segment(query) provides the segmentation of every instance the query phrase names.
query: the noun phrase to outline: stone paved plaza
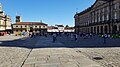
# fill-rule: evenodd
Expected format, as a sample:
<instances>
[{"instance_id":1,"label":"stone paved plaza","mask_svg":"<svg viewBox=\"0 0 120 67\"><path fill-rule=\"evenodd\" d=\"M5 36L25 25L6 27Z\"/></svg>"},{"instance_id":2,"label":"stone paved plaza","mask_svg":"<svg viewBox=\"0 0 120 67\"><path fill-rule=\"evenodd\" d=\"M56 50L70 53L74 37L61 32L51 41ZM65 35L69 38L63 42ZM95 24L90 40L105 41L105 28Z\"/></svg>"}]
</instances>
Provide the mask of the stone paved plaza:
<instances>
[{"instance_id":1,"label":"stone paved plaza","mask_svg":"<svg viewBox=\"0 0 120 67\"><path fill-rule=\"evenodd\" d=\"M103 44L103 40L101 38L97 37L96 36L88 39L84 39L81 37L76 41L75 41L69 37L64 36L60 37L57 37L57 41L54 43L52 43L52 37L43 37L37 36L32 38L21 36L11 36L13 35L9 36L0 37L0 67L120 67L120 52L119 43L120 45L119 39L107 39L107 43L105 44Z\"/></svg>"}]
</instances>

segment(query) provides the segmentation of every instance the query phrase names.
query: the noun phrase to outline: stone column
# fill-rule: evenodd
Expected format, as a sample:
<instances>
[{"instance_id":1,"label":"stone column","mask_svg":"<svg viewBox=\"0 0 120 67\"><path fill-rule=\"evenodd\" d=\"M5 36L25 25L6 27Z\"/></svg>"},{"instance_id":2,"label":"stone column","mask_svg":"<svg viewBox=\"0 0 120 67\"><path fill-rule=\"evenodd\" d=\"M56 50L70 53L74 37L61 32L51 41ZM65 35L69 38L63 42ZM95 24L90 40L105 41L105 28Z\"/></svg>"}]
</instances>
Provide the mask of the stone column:
<instances>
[{"instance_id":1,"label":"stone column","mask_svg":"<svg viewBox=\"0 0 120 67\"><path fill-rule=\"evenodd\" d=\"M107 32L110 33L109 30L109 25L107 25Z\"/></svg>"},{"instance_id":2,"label":"stone column","mask_svg":"<svg viewBox=\"0 0 120 67\"><path fill-rule=\"evenodd\" d=\"M105 25L103 25L103 34L105 34Z\"/></svg>"}]
</instances>

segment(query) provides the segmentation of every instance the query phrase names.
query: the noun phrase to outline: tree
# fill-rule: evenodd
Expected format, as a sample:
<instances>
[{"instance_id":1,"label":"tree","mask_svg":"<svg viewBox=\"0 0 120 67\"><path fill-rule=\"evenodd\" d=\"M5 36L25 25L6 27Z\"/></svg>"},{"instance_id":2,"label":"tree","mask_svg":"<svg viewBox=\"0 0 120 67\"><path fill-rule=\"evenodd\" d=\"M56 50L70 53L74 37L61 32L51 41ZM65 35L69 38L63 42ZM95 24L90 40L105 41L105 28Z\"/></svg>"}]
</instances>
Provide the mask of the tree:
<instances>
[{"instance_id":1,"label":"tree","mask_svg":"<svg viewBox=\"0 0 120 67\"><path fill-rule=\"evenodd\" d=\"M68 28L70 26L67 25L64 27Z\"/></svg>"}]
</instances>

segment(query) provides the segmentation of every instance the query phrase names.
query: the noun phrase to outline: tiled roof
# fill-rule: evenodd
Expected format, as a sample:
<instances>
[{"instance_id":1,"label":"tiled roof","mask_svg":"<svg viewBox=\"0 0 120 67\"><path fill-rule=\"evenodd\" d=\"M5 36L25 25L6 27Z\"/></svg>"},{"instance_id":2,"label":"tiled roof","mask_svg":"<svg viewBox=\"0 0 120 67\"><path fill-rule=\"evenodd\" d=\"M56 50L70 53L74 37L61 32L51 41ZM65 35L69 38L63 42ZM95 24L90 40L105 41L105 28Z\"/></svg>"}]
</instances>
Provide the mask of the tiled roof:
<instances>
[{"instance_id":1,"label":"tiled roof","mask_svg":"<svg viewBox=\"0 0 120 67\"><path fill-rule=\"evenodd\" d=\"M54 29L59 29L56 27L52 26L48 26L48 28L49 30Z\"/></svg>"},{"instance_id":2,"label":"tiled roof","mask_svg":"<svg viewBox=\"0 0 120 67\"><path fill-rule=\"evenodd\" d=\"M59 27L65 27L62 25L55 25Z\"/></svg>"},{"instance_id":3,"label":"tiled roof","mask_svg":"<svg viewBox=\"0 0 120 67\"><path fill-rule=\"evenodd\" d=\"M67 30L73 30L75 28L71 27L67 27L63 29Z\"/></svg>"},{"instance_id":4,"label":"tiled roof","mask_svg":"<svg viewBox=\"0 0 120 67\"><path fill-rule=\"evenodd\" d=\"M12 25L47 25L47 24L40 22L16 22L16 23Z\"/></svg>"}]
</instances>

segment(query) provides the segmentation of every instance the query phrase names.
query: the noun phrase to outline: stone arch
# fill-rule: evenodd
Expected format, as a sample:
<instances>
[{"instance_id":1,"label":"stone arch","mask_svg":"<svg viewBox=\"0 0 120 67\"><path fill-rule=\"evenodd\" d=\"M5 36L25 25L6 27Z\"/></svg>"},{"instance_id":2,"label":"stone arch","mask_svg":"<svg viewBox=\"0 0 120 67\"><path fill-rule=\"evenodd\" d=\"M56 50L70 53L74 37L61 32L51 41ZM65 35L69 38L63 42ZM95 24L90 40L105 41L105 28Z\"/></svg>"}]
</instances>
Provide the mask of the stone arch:
<instances>
[{"instance_id":1,"label":"stone arch","mask_svg":"<svg viewBox=\"0 0 120 67\"><path fill-rule=\"evenodd\" d=\"M97 26L97 34L101 33L99 31L99 26Z\"/></svg>"},{"instance_id":2,"label":"stone arch","mask_svg":"<svg viewBox=\"0 0 120 67\"><path fill-rule=\"evenodd\" d=\"M100 27L101 31L101 34L103 34L103 26Z\"/></svg>"},{"instance_id":3,"label":"stone arch","mask_svg":"<svg viewBox=\"0 0 120 67\"><path fill-rule=\"evenodd\" d=\"M116 34L117 32L117 25L114 25L113 28L113 34Z\"/></svg>"},{"instance_id":4,"label":"stone arch","mask_svg":"<svg viewBox=\"0 0 120 67\"><path fill-rule=\"evenodd\" d=\"M30 27L30 32L33 32L33 27Z\"/></svg>"},{"instance_id":5,"label":"stone arch","mask_svg":"<svg viewBox=\"0 0 120 67\"><path fill-rule=\"evenodd\" d=\"M94 27L94 32L96 35L96 27Z\"/></svg>"},{"instance_id":6,"label":"stone arch","mask_svg":"<svg viewBox=\"0 0 120 67\"><path fill-rule=\"evenodd\" d=\"M87 28L87 34L89 32L89 28Z\"/></svg>"},{"instance_id":7,"label":"stone arch","mask_svg":"<svg viewBox=\"0 0 120 67\"><path fill-rule=\"evenodd\" d=\"M108 31L108 27L106 25L104 28L105 34L109 33L106 31Z\"/></svg>"},{"instance_id":8,"label":"stone arch","mask_svg":"<svg viewBox=\"0 0 120 67\"><path fill-rule=\"evenodd\" d=\"M93 27L91 27L91 33L93 33Z\"/></svg>"}]
</instances>

